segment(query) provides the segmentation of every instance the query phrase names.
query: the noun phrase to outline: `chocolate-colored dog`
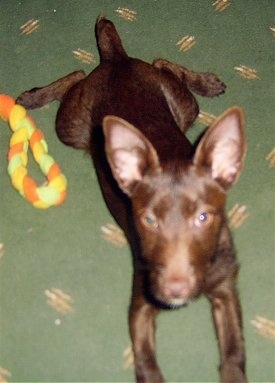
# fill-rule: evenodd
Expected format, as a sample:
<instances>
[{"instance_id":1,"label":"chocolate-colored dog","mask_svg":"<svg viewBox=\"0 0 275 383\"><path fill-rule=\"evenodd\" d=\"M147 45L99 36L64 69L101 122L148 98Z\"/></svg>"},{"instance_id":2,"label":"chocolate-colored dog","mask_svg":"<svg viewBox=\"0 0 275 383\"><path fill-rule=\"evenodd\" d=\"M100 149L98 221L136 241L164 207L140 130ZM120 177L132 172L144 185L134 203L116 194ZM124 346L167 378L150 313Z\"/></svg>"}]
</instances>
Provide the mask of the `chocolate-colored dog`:
<instances>
[{"instance_id":1,"label":"chocolate-colored dog","mask_svg":"<svg viewBox=\"0 0 275 383\"><path fill-rule=\"evenodd\" d=\"M245 357L240 306L236 289L238 266L224 211L227 190L236 182L241 170L246 149L243 112L240 108L234 107L225 112L206 132L195 151L184 134L198 115L198 104L190 91L210 97L224 93L225 86L215 75L207 73L196 73L178 65L159 59L150 64L128 57L114 26L111 22L102 17L97 20L96 31L101 63L87 78L82 71L75 72L45 87L33 89L22 94L16 101L28 108L36 108L54 100L61 100L56 122L57 135L65 144L88 151L92 157L105 200L112 214L127 236L133 253L134 273L132 300L129 313L130 331L134 353L137 382L164 382L155 355L155 318L161 308L175 308L186 304L203 293L210 299L221 357L220 374L222 382L245 382Z\"/></svg>"}]
</instances>

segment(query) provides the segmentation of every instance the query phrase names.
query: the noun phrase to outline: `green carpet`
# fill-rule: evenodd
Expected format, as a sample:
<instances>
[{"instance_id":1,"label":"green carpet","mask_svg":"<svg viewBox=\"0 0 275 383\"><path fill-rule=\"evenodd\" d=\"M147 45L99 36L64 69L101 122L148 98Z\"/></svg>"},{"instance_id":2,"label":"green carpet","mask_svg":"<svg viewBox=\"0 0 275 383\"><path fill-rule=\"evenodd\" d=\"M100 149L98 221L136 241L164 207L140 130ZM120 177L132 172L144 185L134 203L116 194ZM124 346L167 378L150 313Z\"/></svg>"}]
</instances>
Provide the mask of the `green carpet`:
<instances>
[{"instance_id":1,"label":"green carpet","mask_svg":"<svg viewBox=\"0 0 275 383\"><path fill-rule=\"evenodd\" d=\"M129 54L150 62L157 57L162 57L199 71L210 71L218 74L228 86L226 94L214 100L199 98L202 113L189 135L193 141L213 118L235 103L245 110L248 151L245 169L239 182L230 193L227 207L241 266L239 285L244 317L248 376L251 382L275 382L275 376L275 229L275 0L216 0L128 0L124 1L98 0L27 0L15 1L1 0L0 23L1 64L0 69L0 92L16 97L23 90L50 82L80 67L89 73L99 61L94 34L94 25L97 16L102 13L114 21ZM0 381L13 382L129 382L134 380L133 370L126 351L129 344L127 313L131 284L131 261L128 248L119 232L103 234L102 227L114 223L102 200L90 158L82 153L63 146L56 137L53 126L58 103L30 113L46 136L50 153L61 167L68 180L68 197L63 205L45 210L35 209L12 188L8 175L6 155L11 132L4 121L0 120L0 257ZM158 351L160 364L168 382L214 382L218 380L218 356L208 304L205 299L200 299L187 309L163 313L158 320ZM29 171L31 176L39 182L44 180L36 166L30 158Z\"/></svg>"}]
</instances>

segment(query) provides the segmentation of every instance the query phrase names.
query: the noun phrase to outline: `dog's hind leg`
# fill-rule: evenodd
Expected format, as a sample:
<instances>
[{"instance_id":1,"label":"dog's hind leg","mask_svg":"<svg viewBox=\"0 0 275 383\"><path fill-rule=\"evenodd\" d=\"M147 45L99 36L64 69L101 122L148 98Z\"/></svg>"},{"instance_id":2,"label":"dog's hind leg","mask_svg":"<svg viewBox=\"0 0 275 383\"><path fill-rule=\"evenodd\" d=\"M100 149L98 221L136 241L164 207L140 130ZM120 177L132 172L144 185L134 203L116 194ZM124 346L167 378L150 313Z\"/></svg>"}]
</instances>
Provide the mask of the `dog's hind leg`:
<instances>
[{"instance_id":1,"label":"dog's hind leg","mask_svg":"<svg viewBox=\"0 0 275 383\"><path fill-rule=\"evenodd\" d=\"M177 64L168 61L163 59L157 59L153 61L153 66L161 70L171 72L181 81L184 82L189 89L190 90L202 96L208 97L212 97L217 96L225 92L226 86L215 74L206 72L195 72Z\"/></svg>"},{"instance_id":2,"label":"dog's hind leg","mask_svg":"<svg viewBox=\"0 0 275 383\"><path fill-rule=\"evenodd\" d=\"M23 106L27 109L33 109L41 107L54 100L61 101L71 87L86 77L85 73L82 71L75 71L62 78L61 78L46 86L32 89L24 92L17 98L16 103L17 103Z\"/></svg>"},{"instance_id":3,"label":"dog's hind leg","mask_svg":"<svg viewBox=\"0 0 275 383\"><path fill-rule=\"evenodd\" d=\"M169 107L171 113L176 123L181 131L185 133L189 127L193 124L199 112L199 107L197 102L191 91L189 89L184 78L180 79L175 73L169 70L165 69L161 69L160 74L158 80L163 94Z\"/></svg>"},{"instance_id":4,"label":"dog's hind leg","mask_svg":"<svg viewBox=\"0 0 275 383\"><path fill-rule=\"evenodd\" d=\"M55 100L61 102L56 119L56 131L60 140L67 145L77 148L87 150L89 149L91 120L91 115L89 110L85 104L81 103L82 91L82 84L81 80L86 78L84 71L75 71L62 78L59 79L46 86L29 90L24 92L17 98L16 102L28 109L33 109L41 107Z\"/></svg>"}]
</instances>

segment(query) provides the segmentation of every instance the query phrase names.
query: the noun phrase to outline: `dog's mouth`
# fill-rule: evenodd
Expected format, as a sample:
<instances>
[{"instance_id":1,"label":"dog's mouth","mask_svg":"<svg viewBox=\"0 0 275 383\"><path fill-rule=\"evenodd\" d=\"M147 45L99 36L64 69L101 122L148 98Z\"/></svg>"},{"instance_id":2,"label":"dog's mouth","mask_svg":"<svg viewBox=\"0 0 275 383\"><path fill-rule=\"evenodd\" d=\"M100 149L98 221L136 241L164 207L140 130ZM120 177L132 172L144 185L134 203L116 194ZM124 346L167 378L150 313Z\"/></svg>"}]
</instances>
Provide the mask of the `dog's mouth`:
<instances>
[{"instance_id":1,"label":"dog's mouth","mask_svg":"<svg viewBox=\"0 0 275 383\"><path fill-rule=\"evenodd\" d=\"M187 306L190 302L190 300L187 300L179 298L174 298L176 299L162 300L160 302L161 304L169 309L174 310L174 309L178 309Z\"/></svg>"},{"instance_id":2,"label":"dog's mouth","mask_svg":"<svg viewBox=\"0 0 275 383\"><path fill-rule=\"evenodd\" d=\"M152 290L147 288L145 294L148 300L156 306L161 309L166 310L174 310L179 309L186 306L190 303L191 299L179 298L169 299L157 293L152 291Z\"/></svg>"},{"instance_id":3,"label":"dog's mouth","mask_svg":"<svg viewBox=\"0 0 275 383\"><path fill-rule=\"evenodd\" d=\"M169 309L177 309L188 305L192 299L191 297L168 297L161 294L162 293L153 292L155 299L161 305Z\"/></svg>"}]
</instances>

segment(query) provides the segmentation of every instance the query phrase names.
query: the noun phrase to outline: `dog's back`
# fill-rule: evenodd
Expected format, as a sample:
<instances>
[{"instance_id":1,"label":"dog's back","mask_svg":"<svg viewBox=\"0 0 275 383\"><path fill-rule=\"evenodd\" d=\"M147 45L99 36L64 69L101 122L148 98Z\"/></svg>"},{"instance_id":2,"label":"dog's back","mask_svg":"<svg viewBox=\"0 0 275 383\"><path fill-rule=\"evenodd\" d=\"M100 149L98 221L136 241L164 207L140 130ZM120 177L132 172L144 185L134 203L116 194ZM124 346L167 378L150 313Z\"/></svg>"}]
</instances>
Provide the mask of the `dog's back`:
<instances>
[{"instance_id":1,"label":"dog's back","mask_svg":"<svg viewBox=\"0 0 275 383\"><path fill-rule=\"evenodd\" d=\"M172 72L161 70L152 65L138 59L129 58L124 49L113 24L108 20L100 18L97 23L96 32L100 58L100 66L90 74L83 84L83 90L85 94L89 94L89 106L92 110L92 116L93 126L101 125L103 119L106 114L119 116L139 128L153 144L164 160L174 158L191 156L191 146L180 130L175 115L179 114L177 109L181 108L181 119L182 129L186 130L197 116L198 110L196 101L183 80L180 84ZM178 99L173 98L175 93L185 96ZM188 103L188 108L182 108L181 102Z\"/></svg>"}]
</instances>

